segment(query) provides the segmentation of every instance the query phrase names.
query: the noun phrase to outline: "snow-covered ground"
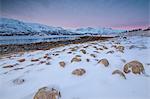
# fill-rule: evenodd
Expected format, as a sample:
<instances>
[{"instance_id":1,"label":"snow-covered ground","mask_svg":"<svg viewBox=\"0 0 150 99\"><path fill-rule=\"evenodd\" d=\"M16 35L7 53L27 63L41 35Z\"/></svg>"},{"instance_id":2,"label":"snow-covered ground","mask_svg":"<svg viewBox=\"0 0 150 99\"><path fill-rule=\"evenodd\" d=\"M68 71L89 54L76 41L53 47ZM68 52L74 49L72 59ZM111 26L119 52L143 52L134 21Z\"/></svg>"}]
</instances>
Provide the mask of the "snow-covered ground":
<instances>
[{"instance_id":1,"label":"snow-covered ground","mask_svg":"<svg viewBox=\"0 0 150 99\"><path fill-rule=\"evenodd\" d=\"M126 39L113 39L105 41L100 41L90 42L82 44L74 44L45 51L39 51L20 53L10 56L12 57L7 57L0 59L0 99L32 99L38 89L47 86L57 87L61 93L61 99L150 99L150 77L147 77L142 74L141 75L137 75L130 73L125 75L127 79L124 79L118 75L112 75L112 72L117 69L122 71L125 64L133 60L137 60L143 64L145 69L145 72L150 75L150 37L129 37ZM72 74L73 69L74 70L78 68L82 68L86 70L85 74L81 76L77 76ZM108 67L103 66L103 65L98 63L99 60L105 58L110 62ZM124 53L117 51L112 45L121 45L125 47ZM77 55L81 55L81 62L71 62L72 58ZM67 64L64 68L59 65L59 61L63 61ZM6 68L2 68L9 65L14 65L14 67ZM80 50L82 49L86 50L86 54L83 54ZM47 53L50 58L52 59L43 58ZM18 62L19 59L25 59L25 62ZM34 62L30 61L33 59L39 59L39 61ZM74 47L78 49L74 51L71 51L71 48L75 48ZM89 54L93 54L97 57L93 57ZM104 46L108 48L109 49L104 49ZM97 48L101 48L101 50L97 50ZM89 58L89 62L85 61ZM110 51L113 53L106 53Z\"/></svg>"}]
</instances>

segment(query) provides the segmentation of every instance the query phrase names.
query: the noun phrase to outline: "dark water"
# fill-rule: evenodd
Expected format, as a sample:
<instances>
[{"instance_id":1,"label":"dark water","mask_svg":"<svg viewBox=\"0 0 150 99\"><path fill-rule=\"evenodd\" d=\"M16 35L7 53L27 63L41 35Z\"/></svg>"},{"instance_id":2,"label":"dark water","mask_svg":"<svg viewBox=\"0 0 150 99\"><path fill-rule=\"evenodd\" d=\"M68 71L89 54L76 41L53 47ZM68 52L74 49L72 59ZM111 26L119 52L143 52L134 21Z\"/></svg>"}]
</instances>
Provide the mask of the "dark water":
<instances>
[{"instance_id":1,"label":"dark water","mask_svg":"<svg viewBox=\"0 0 150 99\"><path fill-rule=\"evenodd\" d=\"M54 36L0 36L0 45L5 44L25 44L38 42L42 42L55 41L66 40L70 40L78 38L79 36L74 35L72 36L68 35L70 36L64 35L66 36L61 36L55 35L57 36L52 35Z\"/></svg>"}]
</instances>

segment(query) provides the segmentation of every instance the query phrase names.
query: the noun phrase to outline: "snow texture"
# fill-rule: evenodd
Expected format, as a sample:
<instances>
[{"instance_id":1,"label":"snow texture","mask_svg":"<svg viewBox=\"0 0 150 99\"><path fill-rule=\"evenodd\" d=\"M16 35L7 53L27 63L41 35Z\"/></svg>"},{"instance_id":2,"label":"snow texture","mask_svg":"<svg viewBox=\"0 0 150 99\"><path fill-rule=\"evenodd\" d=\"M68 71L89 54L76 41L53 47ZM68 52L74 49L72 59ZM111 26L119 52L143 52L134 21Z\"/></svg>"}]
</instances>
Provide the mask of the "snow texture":
<instances>
[{"instance_id":1,"label":"snow texture","mask_svg":"<svg viewBox=\"0 0 150 99\"><path fill-rule=\"evenodd\" d=\"M54 48L46 51L41 50L39 51L27 52L15 54L10 57L5 57L0 60L0 99L33 99L33 97L38 90L40 88L45 86L56 87L60 90L62 96L61 99L150 99L150 77L146 77L145 75L135 75L131 73L125 75L127 79L124 79L118 75L112 75L112 72L117 69L122 71L125 64L133 60L137 60L141 62L144 66L146 73L150 75L150 37L129 37L126 39L119 38L115 39L111 39L106 41L99 41L91 42L80 44L74 44L63 47ZM72 75L72 71L78 68L82 68L86 70L85 74L81 76ZM101 64L98 64L98 61L103 58L106 58L109 62L109 67L105 67ZM112 45L121 45L125 47L124 53L116 50ZM81 62L72 62L71 64L71 59L77 55L81 55ZM59 61L64 61L66 64L64 68L59 65ZM16 64L14 67L8 68L2 68L8 65L13 65ZM44 58L45 54L46 54L53 59L48 59ZM86 54L83 54L80 50L82 49L86 50ZM23 62L18 62L18 60L23 58L26 60ZM75 52L70 50L75 47L78 49ZM31 62L31 59L39 59L39 61ZM97 56L94 58L89 54L94 54ZM104 50L96 50L96 46L97 48L101 48ZM114 51L114 53L106 53L109 51ZM107 47L109 49L103 49L103 46ZM47 63L39 63L44 60ZM85 60L87 59L91 60L88 62ZM72 53L67 53L71 51Z\"/></svg>"}]
</instances>

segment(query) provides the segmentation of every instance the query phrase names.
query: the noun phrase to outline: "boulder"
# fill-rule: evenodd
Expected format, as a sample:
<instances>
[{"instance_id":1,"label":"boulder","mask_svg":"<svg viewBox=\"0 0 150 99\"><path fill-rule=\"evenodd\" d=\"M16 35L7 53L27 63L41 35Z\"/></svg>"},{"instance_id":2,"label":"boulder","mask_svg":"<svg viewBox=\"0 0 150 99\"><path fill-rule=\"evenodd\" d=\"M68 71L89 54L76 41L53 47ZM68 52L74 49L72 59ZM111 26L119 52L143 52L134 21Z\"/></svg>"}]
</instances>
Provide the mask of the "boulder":
<instances>
[{"instance_id":1,"label":"boulder","mask_svg":"<svg viewBox=\"0 0 150 99\"><path fill-rule=\"evenodd\" d=\"M51 63L50 62L46 62L46 65L51 65Z\"/></svg>"},{"instance_id":2,"label":"boulder","mask_svg":"<svg viewBox=\"0 0 150 99\"><path fill-rule=\"evenodd\" d=\"M53 53L52 55L56 56L60 55L58 53Z\"/></svg>"},{"instance_id":3,"label":"boulder","mask_svg":"<svg viewBox=\"0 0 150 99\"><path fill-rule=\"evenodd\" d=\"M101 46L105 49L107 49L109 48L105 46Z\"/></svg>"},{"instance_id":4,"label":"boulder","mask_svg":"<svg viewBox=\"0 0 150 99\"><path fill-rule=\"evenodd\" d=\"M86 59L87 62L90 62L90 59Z\"/></svg>"},{"instance_id":5,"label":"boulder","mask_svg":"<svg viewBox=\"0 0 150 99\"><path fill-rule=\"evenodd\" d=\"M101 59L98 63L100 63L104 65L106 67L110 66L109 65L109 64L108 60L104 58L105 59Z\"/></svg>"},{"instance_id":6,"label":"boulder","mask_svg":"<svg viewBox=\"0 0 150 99\"><path fill-rule=\"evenodd\" d=\"M123 48L125 47L120 45L116 47L117 50L123 53L125 48Z\"/></svg>"},{"instance_id":7,"label":"boulder","mask_svg":"<svg viewBox=\"0 0 150 99\"><path fill-rule=\"evenodd\" d=\"M98 48L98 50L103 50L103 48Z\"/></svg>"},{"instance_id":8,"label":"boulder","mask_svg":"<svg viewBox=\"0 0 150 99\"><path fill-rule=\"evenodd\" d=\"M59 62L59 65L64 68L66 64L64 61L60 61L62 62Z\"/></svg>"},{"instance_id":9,"label":"boulder","mask_svg":"<svg viewBox=\"0 0 150 99\"><path fill-rule=\"evenodd\" d=\"M77 55L74 57L81 57L81 55Z\"/></svg>"},{"instance_id":10,"label":"boulder","mask_svg":"<svg viewBox=\"0 0 150 99\"><path fill-rule=\"evenodd\" d=\"M96 48L94 49L99 50L97 46L93 46L93 48Z\"/></svg>"},{"instance_id":11,"label":"boulder","mask_svg":"<svg viewBox=\"0 0 150 99\"><path fill-rule=\"evenodd\" d=\"M76 51L80 48L77 46L71 48L70 47L71 51Z\"/></svg>"},{"instance_id":12,"label":"boulder","mask_svg":"<svg viewBox=\"0 0 150 99\"><path fill-rule=\"evenodd\" d=\"M121 59L122 62L125 63L126 63L126 60L125 59Z\"/></svg>"},{"instance_id":13,"label":"boulder","mask_svg":"<svg viewBox=\"0 0 150 99\"><path fill-rule=\"evenodd\" d=\"M80 62L81 60L81 58L76 56L77 57L72 58L71 63L74 62Z\"/></svg>"},{"instance_id":14,"label":"boulder","mask_svg":"<svg viewBox=\"0 0 150 99\"><path fill-rule=\"evenodd\" d=\"M88 48L90 46L86 45L88 46L84 46L83 48Z\"/></svg>"},{"instance_id":15,"label":"boulder","mask_svg":"<svg viewBox=\"0 0 150 99\"><path fill-rule=\"evenodd\" d=\"M26 60L24 58L22 59L17 60L20 62L24 62Z\"/></svg>"},{"instance_id":16,"label":"boulder","mask_svg":"<svg viewBox=\"0 0 150 99\"><path fill-rule=\"evenodd\" d=\"M113 45L110 47L114 48L117 48L117 45Z\"/></svg>"},{"instance_id":17,"label":"boulder","mask_svg":"<svg viewBox=\"0 0 150 99\"><path fill-rule=\"evenodd\" d=\"M14 68L16 69L12 69L15 70L20 70L25 68Z\"/></svg>"},{"instance_id":18,"label":"boulder","mask_svg":"<svg viewBox=\"0 0 150 99\"><path fill-rule=\"evenodd\" d=\"M112 73L112 75L116 75L117 74L125 79L126 79L126 77L124 73L122 71L118 70L114 70Z\"/></svg>"},{"instance_id":19,"label":"boulder","mask_svg":"<svg viewBox=\"0 0 150 99\"><path fill-rule=\"evenodd\" d=\"M93 52L97 53L101 53L98 51L93 51Z\"/></svg>"},{"instance_id":20,"label":"boulder","mask_svg":"<svg viewBox=\"0 0 150 99\"><path fill-rule=\"evenodd\" d=\"M112 54L115 52L112 50L113 51L109 51L105 54L110 54L108 53Z\"/></svg>"},{"instance_id":21,"label":"boulder","mask_svg":"<svg viewBox=\"0 0 150 99\"><path fill-rule=\"evenodd\" d=\"M39 59L31 59L31 62L35 62L39 61Z\"/></svg>"},{"instance_id":22,"label":"boulder","mask_svg":"<svg viewBox=\"0 0 150 99\"><path fill-rule=\"evenodd\" d=\"M86 50L82 49L80 51L84 54L86 54Z\"/></svg>"},{"instance_id":23,"label":"boulder","mask_svg":"<svg viewBox=\"0 0 150 99\"><path fill-rule=\"evenodd\" d=\"M47 62L46 61L41 61L38 63L42 64Z\"/></svg>"},{"instance_id":24,"label":"boulder","mask_svg":"<svg viewBox=\"0 0 150 99\"><path fill-rule=\"evenodd\" d=\"M2 67L4 68L11 68L16 66L20 64L16 63L12 65L8 65Z\"/></svg>"},{"instance_id":25,"label":"boulder","mask_svg":"<svg viewBox=\"0 0 150 99\"><path fill-rule=\"evenodd\" d=\"M73 52L70 51L66 53L70 54Z\"/></svg>"},{"instance_id":26,"label":"boulder","mask_svg":"<svg viewBox=\"0 0 150 99\"><path fill-rule=\"evenodd\" d=\"M18 78L14 80L13 79L13 83L19 85L24 83L26 81L23 79Z\"/></svg>"},{"instance_id":27,"label":"boulder","mask_svg":"<svg viewBox=\"0 0 150 99\"><path fill-rule=\"evenodd\" d=\"M132 61L124 65L124 69L123 69L125 73L128 73L132 71L133 74L140 74L144 72L144 68L143 64L138 61L134 60L135 61Z\"/></svg>"},{"instance_id":28,"label":"boulder","mask_svg":"<svg viewBox=\"0 0 150 99\"><path fill-rule=\"evenodd\" d=\"M97 56L94 54L90 54L91 57L95 58Z\"/></svg>"},{"instance_id":29,"label":"boulder","mask_svg":"<svg viewBox=\"0 0 150 99\"><path fill-rule=\"evenodd\" d=\"M53 59L49 56L48 55L47 60Z\"/></svg>"},{"instance_id":30,"label":"boulder","mask_svg":"<svg viewBox=\"0 0 150 99\"><path fill-rule=\"evenodd\" d=\"M13 65L5 65L7 66L3 66L3 68L11 68L15 66Z\"/></svg>"},{"instance_id":31,"label":"boulder","mask_svg":"<svg viewBox=\"0 0 150 99\"><path fill-rule=\"evenodd\" d=\"M81 76L87 72L82 68L78 68L80 69L76 69L72 71L72 74L77 76Z\"/></svg>"},{"instance_id":32,"label":"boulder","mask_svg":"<svg viewBox=\"0 0 150 99\"><path fill-rule=\"evenodd\" d=\"M46 60L53 59L48 55L50 54L46 54L42 57L46 59L48 59Z\"/></svg>"},{"instance_id":33,"label":"boulder","mask_svg":"<svg viewBox=\"0 0 150 99\"><path fill-rule=\"evenodd\" d=\"M42 57L45 58L49 57L48 56L48 54L46 54Z\"/></svg>"},{"instance_id":34,"label":"boulder","mask_svg":"<svg viewBox=\"0 0 150 99\"><path fill-rule=\"evenodd\" d=\"M41 87L35 95L33 99L59 99L61 96L60 91L57 90L53 88L43 87L42 89Z\"/></svg>"}]
</instances>

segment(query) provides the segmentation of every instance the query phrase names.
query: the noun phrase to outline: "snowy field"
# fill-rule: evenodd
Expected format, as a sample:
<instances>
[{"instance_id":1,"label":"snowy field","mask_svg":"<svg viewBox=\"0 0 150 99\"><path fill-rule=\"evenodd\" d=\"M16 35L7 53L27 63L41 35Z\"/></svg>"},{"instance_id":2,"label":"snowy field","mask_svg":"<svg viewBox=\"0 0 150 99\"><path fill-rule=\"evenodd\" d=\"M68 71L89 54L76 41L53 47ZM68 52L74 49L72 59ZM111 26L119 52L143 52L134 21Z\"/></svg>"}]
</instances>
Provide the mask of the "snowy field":
<instances>
[{"instance_id":1,"label":"snowy field","mask_svg":"<svg viewBox=\"0 0 150 99\"><path fill-rule=\"evenodd\" d=\"M132 73L125 74L126 79L116 74L112 76L112 72L116 69L122 71L125 64L131 61L136 60L142 63L145 69L145 73L150 76L150 37L136 37L129 37L126 39L116 38L118 39L112 39L105 41L97 41L80 44L74 44L45 51L39 51L19 53L11 56L0 59L0 99L32 99L39 88L45 87L54 87L58 89L61 93L61 99L150 99L150 78L143 74L139 75L139 74L136 75ZM72 71L79 68L83 68L86 72L81 76L73 75ZM110 66L106 67L102 64L98 63L98 61L104 58L108 60ZM119 51L114 47L112 47L116 45L125 47L123 51ZM81 61L70 61L77 55L80 57ZM66 64L64 66L60 66L59 62L63 62L62 61ZM23 62L19 62L20 59Z\"/></svg>"}]
</instances>

